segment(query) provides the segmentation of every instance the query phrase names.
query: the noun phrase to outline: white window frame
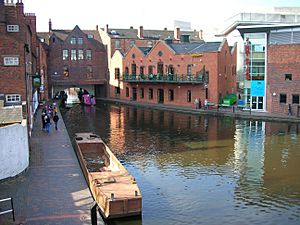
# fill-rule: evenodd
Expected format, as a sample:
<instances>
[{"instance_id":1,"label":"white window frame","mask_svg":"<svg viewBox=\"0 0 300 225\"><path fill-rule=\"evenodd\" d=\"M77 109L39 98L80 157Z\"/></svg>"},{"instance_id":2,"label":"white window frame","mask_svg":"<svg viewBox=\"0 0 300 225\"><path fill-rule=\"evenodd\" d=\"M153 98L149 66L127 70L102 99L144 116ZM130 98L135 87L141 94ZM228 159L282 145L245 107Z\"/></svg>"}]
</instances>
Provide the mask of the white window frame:
<instances>
[{"instance_id":1,"label":"white window frame","mask_svg":"<svg viewBox=\"0 0 300 225\"><path fill-rule=\"evenodd\" d=\"M92 50L91 49L87 49L86 52L86 60L92 60Z\"/></svg>"},{"instance_id":2,"label":"white window frame","mask_svg":"<svg viewBox=\"0 0 300 225\"><path fill-rule=\"evenodd\" d=\"M65 60L69 60L69 50L67 49L63 49L63 58L64 62Z\"/></svg>"},{"instance_id":3,"label":"white window frame","mask_svg":"<svg viewBox=\"0 0 300 225\"><path fill-rule=\"evenodd\" d=\"M83 45L83 38L82 37L78 37L77 40L77 44L79 45Z\"/></svg>"},{"instance_id":4,"label":"white window frame","mask_svg":"<svg viewBox=\"0 0 300 225\"><path fill-rule=\"evenodd\" d=\"M84 50L82 49L78 49L78 60L84 60Z\"/></svg>"},{"instance_id":5,"label":"white window frame","mask_svg":"<svg viewBox=\"0 0 300 225\"><path fill-rule=\"evenodd\" d=\"M21 95L17 94L7 94L5 97L6 103L14 103L21 102Z\"/></svg>"},{"instance_id":6,"label":"white window frame","mask_svg":"<svg viewBox=\"0 0 300 225\"><path fill-rule=\"evenodd\" d=\"M76 61L77 59L77 50L75 49L71 49L71 59L72 61Z\"/></svg>"},{"instance_id":7,"label":"white window frame","mask_svg":"<svg viewBox=\"0 0 300 225\"><path fill-rule=\"evenodd\" d=\"M76 45L77 43L77 38L75 37L71 37L70 42L71 45Z\"/></svg>"},{"instance_id":8,"label":"white window frame","mask_svg":"<svg viewBox=\"0 0 300 225\"><path fill-rule=\"evenodd\" d=\"M4 56L3 60L4 66L19 66L19 57L17 56Z\"/></svg>"},{"instance_id":9,"label":"white window frame","mask_svg":"<svg viewBox=\"0 0 300 225\"><path fill-rule=\"evenodd\" d=\"M91 39L95 38L94 37L94 35L90 34L88 34L88 38Z\"/></svg>"},{"instance_id":10,"label":"white window frame","mask_svg":"<svg viewBox=\"0 0 300 225\"><path fill-rule=\"evenodd\" d=\"M19 25L7 25L7 32L19 32Z\"/></svg>"}]
</instances>

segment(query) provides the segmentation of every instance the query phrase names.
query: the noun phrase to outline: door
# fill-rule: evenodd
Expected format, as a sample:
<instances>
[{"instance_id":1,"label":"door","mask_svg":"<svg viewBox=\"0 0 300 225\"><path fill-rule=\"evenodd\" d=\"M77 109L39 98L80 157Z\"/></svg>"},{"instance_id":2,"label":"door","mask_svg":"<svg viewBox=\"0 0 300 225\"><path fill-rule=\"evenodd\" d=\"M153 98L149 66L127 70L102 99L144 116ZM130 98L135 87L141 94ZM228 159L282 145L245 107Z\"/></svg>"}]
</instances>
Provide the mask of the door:
<instances>
[{"instance_id":1,"label":"door","mask_svg":"<svg viewBox=\"0 0 300 225\"><path fill-rule=\"evenodd\" d=\"M256 110L262 110L263 108L263 103L264 97L260 96L252 96L251 101L251 109Z\"/></svg>"},{"instance_id":2,"label":"door","mask_svg":"<svg viewBox=\"0 0 300 225\"><path fill-rule=\"evenodd\" d=\"M136 88L132 88L132 101L136 101L137 99L137 89Z\"/></svg>"},{"instance_id":3,"label":"door","mask_svg":"<svg viewBox=\"0 0 300 225\"><path fill-rule=\"evenodd\" d=\"M158 103L159 103L163 104L164 102L164 90L162 89L158 89L157 93Z\"/></svg>"}]
</instances>

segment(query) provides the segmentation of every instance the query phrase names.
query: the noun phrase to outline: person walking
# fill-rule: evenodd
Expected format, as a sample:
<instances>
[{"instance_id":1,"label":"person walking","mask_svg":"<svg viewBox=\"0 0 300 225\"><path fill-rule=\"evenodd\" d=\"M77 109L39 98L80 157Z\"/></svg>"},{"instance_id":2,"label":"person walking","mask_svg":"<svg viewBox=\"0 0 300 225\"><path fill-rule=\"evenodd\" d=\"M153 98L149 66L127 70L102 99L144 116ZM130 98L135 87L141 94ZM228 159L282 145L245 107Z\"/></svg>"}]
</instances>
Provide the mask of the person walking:
<instances>
[{"instance_id":1,"label":"person walking","mask_svg":"<svg viewBox=\"0 0 300 225\"><path fill-rule=\"evenodd\" d=\"M54 124L55 126L55 130L59 129L58 128L58 122L59 118L56 112L53 117Z\"/></svg>"},{"instance_id":2,"label":"person walking","mask_svg":"<svg viewBox=\"0 0 300 225\"><path fill-rule=\"evenodd\" d=\"M45 117L46 129L47 132L50 133L50 127L51 123L50 119L50 115L47 114Z\"/></svg>"},{"instance_id":3,"label":"person walking","mask_svg":"<svg viewBox=\"0 0 300 225\"><path fill-rule=\"evenodd\" d=\"M45 130L46 126L46 123L45 118L46 114L43 110L41 117L42 121L42 130Z\"/></svg>"}]
</instances>

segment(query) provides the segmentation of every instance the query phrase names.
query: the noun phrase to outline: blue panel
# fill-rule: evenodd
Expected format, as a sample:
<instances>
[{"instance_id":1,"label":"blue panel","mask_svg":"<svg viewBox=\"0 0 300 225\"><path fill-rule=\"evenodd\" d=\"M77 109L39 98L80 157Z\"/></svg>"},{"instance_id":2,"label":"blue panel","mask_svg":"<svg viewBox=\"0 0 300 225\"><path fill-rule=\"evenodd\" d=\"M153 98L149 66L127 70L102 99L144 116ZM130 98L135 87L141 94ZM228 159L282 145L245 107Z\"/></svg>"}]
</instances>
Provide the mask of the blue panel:
<instances>
[{"instance_id":1,"label":"blue panel","mask_svg":"<svg viewBox=\"0 0 300 225\"><path fill-rule=\"evenodd\" d=\"M265 92L265 81L261 81L253 80L255 81L251 81L251 96L264 96Z\"/></svg>"}]
</instances>

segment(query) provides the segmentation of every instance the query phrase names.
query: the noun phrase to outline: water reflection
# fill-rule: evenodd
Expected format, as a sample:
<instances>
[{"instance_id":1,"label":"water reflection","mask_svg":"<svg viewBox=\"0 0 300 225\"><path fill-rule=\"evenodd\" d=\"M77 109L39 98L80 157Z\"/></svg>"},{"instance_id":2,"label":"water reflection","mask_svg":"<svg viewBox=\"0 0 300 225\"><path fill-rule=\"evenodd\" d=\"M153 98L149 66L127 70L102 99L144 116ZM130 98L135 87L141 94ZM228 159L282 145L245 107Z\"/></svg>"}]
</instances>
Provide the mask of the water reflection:
<instances>
[{"instance_id":1,"label":"water reflection","mask_svg":"<svg viewBox=\"0 0 300 225\"><path fill-rule=\"evenodd\" d=\"M300 191L299 166L300 158L298 128L298 124L272 123L253 121L235 120L231 118L217 118L206 116L198 116L155 110L100 103L91 110L84 106L78 105L64 112L64 119L71 137L77 132L94 132L100 135L131 173L136 177L143 196L143 220L135 220L128 222L118 221L114 224L218 224L224 223L231 224L300 224Z\"/></svg>"}]
</instances>

